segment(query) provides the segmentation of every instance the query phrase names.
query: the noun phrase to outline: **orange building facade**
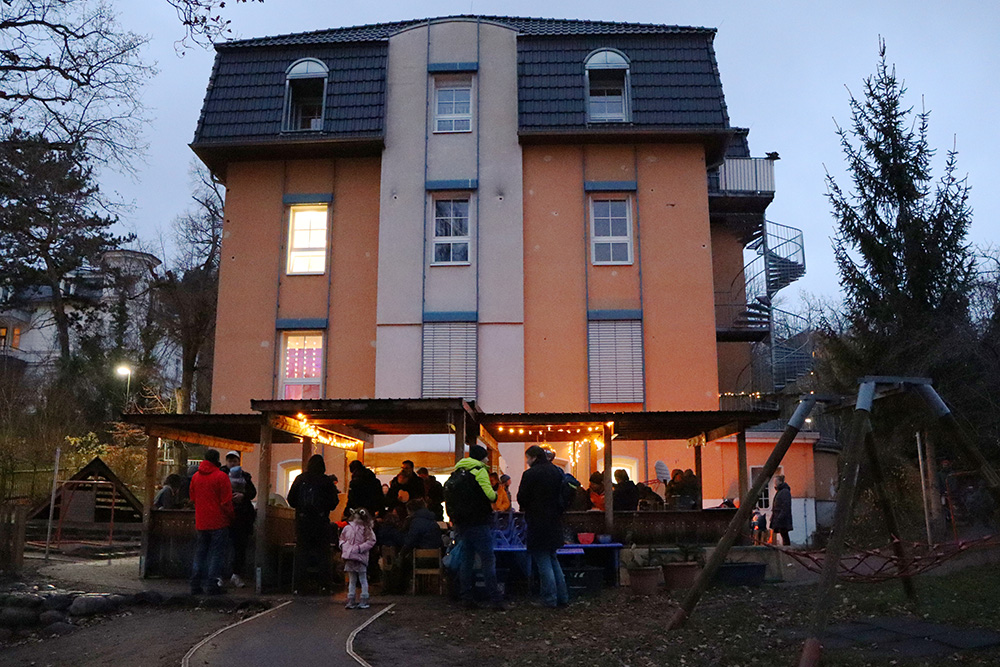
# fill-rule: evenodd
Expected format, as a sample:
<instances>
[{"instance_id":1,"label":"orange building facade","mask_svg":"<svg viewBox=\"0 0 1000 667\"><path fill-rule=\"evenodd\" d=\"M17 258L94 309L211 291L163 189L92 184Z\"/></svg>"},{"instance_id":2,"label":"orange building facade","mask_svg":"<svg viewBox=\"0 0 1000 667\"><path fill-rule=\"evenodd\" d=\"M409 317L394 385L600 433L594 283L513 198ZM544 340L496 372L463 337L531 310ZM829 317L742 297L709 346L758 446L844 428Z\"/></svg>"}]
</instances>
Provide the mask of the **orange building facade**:
<instances>
[{"instance_id":1,"label":"orange building facade","mask_svg":"<svg viewBox=\"0 0 1000 667\"><path fill-rule=\"evenodd\" d=\"M251 399L466 398L490 413L718 410L721 400L747 400L764 387L754 367L755 345L772 340L770 298L782 285L747 273L748 257L771 259L764 211L773 196L773 158L750 158L745 131L730 126L712 46L713 29L502 17L448 17L221 44L193 149L227 185L212 403L213 413L249 413ZM687 442L615 442L615 464L639 480L652 480L656 460L673 467L696 468L694 452ZM703 446L700 467L706 505L734 496L736 445L725 440ZM813 493L812 439L803 435L784 463L794 492ZM301 466L298 446L274 445L274 491L282 493ZM559 461L582 480L590 474L591 458L553 441ZM517 488L524 446L504 444L500 449ZM774 443L775 435L747 435L750 466ZM340 471L344 454L330 448L328 466Z\"/></svg>"}]
</instances>

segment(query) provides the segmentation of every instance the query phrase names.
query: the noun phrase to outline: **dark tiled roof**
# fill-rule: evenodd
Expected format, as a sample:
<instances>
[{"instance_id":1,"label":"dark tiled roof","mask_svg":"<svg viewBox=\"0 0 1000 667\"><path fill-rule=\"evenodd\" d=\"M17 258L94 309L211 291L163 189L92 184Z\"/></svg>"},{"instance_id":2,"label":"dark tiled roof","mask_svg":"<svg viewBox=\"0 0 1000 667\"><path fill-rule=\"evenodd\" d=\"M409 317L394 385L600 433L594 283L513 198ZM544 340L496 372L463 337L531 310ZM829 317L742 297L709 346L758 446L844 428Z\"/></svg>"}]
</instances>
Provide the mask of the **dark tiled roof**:
<instances>
[{"instance_id":1,"label":"dark tiled roof","mask_svg":"<svg viewBox=\"0 0 1000 667\"><path fill-rule=\"evenodd\" d=\"M479 20L506 25L525 35L593 35L626 34L654 34L675 33L714 34L714 29L668 25L584 20L464 15L418 19L389 23L364 25L233 41L219 44L217 48L252 46L305 45L318 44L385 40L397 32L430 22L460 19Z\"/></svg>"},{"instance_id":2,"label":"dark tiled roof","mask_svg":"<svg viewBox=\"0 0 1000 667\"><path fill-rule=\"evenodd\" d=\"M711 44L713 31L675 32L677 33L583 35L575 38L538 36L523 36L518 39L519 124L522 131L563 130L586 127L585 108L584 61L589 53L598 48L614 48L623 52L630 60L632 127L643 129L728 128L728 117L721 84ZM613 123L602 126L613 130Z\"/></svg>"},{"instance_id":3,"label":"dark tiled roof","mask_svg":"<svg viewBox=\"0 0 1000 667\"><path fill-rule=\"evenodd\" d=\"M287 68L294 60L307 56L322 60L330 69L327 88L324 131L339 137L381 136L383 129L387 43L361 43L310 47L306 53L299 47L250 47L238 49L223 49L218 52L195 138L195 143L267 141L285 139L305 138L309 133L281 134Z\"/></svg>"}]
</instances>

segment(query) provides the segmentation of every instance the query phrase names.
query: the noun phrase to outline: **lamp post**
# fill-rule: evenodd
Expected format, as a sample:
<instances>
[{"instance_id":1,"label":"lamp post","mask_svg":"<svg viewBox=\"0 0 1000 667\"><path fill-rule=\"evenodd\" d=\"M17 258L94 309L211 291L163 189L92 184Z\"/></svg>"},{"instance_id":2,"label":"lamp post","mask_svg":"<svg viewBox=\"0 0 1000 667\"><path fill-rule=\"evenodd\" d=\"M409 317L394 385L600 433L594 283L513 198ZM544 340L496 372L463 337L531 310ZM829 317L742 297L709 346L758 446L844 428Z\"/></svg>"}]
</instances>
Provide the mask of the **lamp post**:
<instances>
[{"instance_id":1,"label":"lamp post","mask_svg":"<svg viewBox=\"0 0 1000 667\"><path fill-rule=\"evenodd\" d=\"M127 410L130 393L130 382L132 373L132 369L128 366L123 364L117 367L116 371L118 375L126 377L126 389L124 410Z\"/></svg>"}]
</instances>

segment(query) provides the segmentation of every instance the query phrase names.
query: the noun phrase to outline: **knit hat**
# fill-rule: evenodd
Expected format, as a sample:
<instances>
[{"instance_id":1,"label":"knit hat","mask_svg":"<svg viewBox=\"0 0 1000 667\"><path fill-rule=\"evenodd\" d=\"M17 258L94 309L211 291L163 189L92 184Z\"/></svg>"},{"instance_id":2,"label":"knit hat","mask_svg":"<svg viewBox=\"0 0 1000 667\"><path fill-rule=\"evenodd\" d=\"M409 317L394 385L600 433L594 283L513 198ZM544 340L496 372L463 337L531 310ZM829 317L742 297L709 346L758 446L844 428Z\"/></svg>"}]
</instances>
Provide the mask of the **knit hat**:
<instances>
[{"instance_id":1,"label":"knit hat","mask_svg":"<svg viewBox=\"0 0 1000 667\"><path fill-rule=\"evenodd\" d=\"M469 452L469 456L475 460L482 461L486 459L488 455L488 452L486 448L477 444L475 444L470 447Z\"/></svg>"}]
</instances>

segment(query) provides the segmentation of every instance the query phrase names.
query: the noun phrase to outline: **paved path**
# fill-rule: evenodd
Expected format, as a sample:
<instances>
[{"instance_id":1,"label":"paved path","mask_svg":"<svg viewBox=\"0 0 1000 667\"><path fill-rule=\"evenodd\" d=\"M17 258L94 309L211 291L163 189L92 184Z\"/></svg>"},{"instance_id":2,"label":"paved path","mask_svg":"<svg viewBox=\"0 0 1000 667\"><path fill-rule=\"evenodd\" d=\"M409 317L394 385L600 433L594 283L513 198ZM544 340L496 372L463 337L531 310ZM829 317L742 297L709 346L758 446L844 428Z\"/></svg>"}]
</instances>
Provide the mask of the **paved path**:
<instances>
[{"instance_id":1,"label":"paved path","mask_svg":"<svg viewBox=\"0 0 1000 667\"><path fill-rule=\"evenodd\" d=\"M963 650L986 648L1000 645L1000 633L989 630L972 628L962 628L904 617L880 617L829 626L822 642L824 650L833 650L851 648L860 648L873 657L888 659L898 657L944 657ZM797 639L804 638L808 633L803 630L789 633Z\"/></svg>"},{"instance_id":2,"label":"paved path","mask_svg":"<svg viewBox=\"0 0 1000 667\"><path fill-rule=\"evenodd\" d=\"M190 655L188 664L192 667L245 667L249 665L292 665L296 667L309 667L322 665L326 667L352 666L357 667L358 663L346 653L346 643L351 631L385 608L385 604L373 604L369 610L345 610L343 601L333 598L318 598L296 598L289 604L229 629L202 645Z\"/></svg>"}]
</instances>

